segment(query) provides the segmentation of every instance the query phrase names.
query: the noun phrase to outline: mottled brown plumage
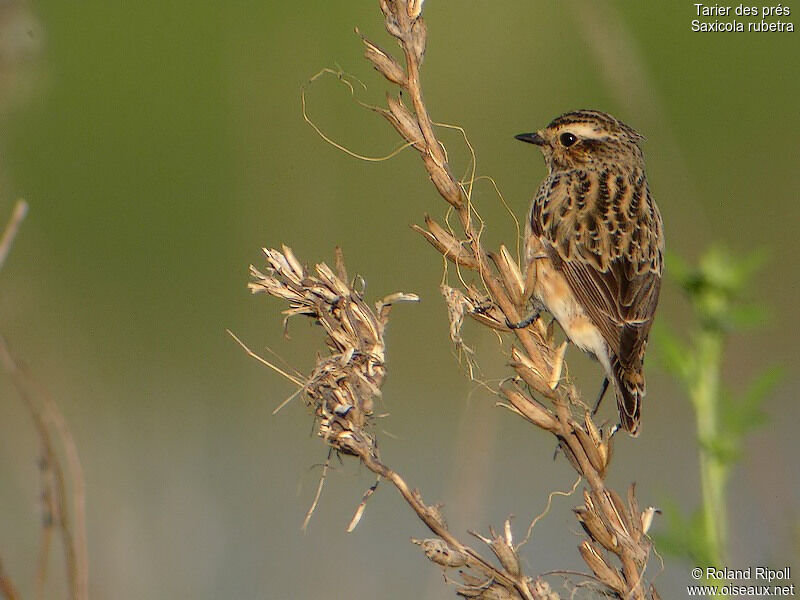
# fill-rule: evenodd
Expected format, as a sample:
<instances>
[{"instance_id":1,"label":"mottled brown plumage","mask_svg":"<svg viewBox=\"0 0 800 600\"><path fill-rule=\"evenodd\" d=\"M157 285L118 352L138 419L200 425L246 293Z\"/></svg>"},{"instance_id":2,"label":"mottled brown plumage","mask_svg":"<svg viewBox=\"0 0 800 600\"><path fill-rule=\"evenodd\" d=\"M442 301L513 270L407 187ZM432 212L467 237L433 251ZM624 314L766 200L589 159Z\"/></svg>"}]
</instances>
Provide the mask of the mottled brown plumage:
<instances>
[{"instance_id":1,"label":"mottled brown plumage","mask_svg":"<svg viewBox=\"0 0 800 600\"><path fill-rule=\"evenodd\" d=\"M544 155L549 173L536 192L526 224L526 258L534 283L531 291L535 302L554 315L572 342L598 358L615 387L622 427L633 435L638 435L642 399L645 394L643 363L649 333L658 301L663 265L664 239L661 215L650 193L645 173L640 134L608 114L597 111L582 110L561 115L539 132L519 135L518 139L539 145Z\"/></svg>"}]
</instances>

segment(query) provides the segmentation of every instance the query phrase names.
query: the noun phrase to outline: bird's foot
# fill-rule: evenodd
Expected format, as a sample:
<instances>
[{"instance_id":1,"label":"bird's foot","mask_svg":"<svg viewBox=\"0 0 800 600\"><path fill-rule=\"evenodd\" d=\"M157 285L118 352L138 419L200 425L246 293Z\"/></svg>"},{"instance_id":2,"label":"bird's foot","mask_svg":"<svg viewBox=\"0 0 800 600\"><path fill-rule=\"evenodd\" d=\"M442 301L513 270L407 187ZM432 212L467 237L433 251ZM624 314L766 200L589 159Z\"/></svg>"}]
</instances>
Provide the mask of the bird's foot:
<instances>
[{"instance_id":1,"label":"bird's foot","mask_svg":"<svg viewBox=\"0 0 800 600\"><path fill-rule=\"evenodd\" d=\"M513 330L518 329L523 329L527 327L536 321L540 316L540 312L536 310L522 320L515 323L506 318L506 325L508 328Z\"/></svg>"}]
</instances>

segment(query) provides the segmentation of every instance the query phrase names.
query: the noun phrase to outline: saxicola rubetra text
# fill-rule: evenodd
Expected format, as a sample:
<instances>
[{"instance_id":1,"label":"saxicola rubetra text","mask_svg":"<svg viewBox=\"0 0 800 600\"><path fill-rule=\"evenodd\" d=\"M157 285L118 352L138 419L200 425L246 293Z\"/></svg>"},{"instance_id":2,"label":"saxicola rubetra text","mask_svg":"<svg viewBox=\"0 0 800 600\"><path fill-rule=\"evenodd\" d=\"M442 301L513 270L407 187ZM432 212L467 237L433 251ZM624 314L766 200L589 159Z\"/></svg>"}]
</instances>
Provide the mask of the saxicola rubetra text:
<instances>
[{"instance_id":1,"label":"saxicola rubetra text","mask_svg":"<svg viewBox=\"0 0 800 600\"><path fill-rule=\"evenodd\" d=\"M599 360L606 374L598 404L610 381L614 382L621 426L633 436L638 435L645 384L643 362L649 334L658 301L663 268L664 240L662 218L649 190L642 151L639 145L643 138L634 130L606 113L590 110L582 110L562 115L538 132L516 135L517 139L540 146L549 171L534 197L525 227L525 254L534 305L550 312L573 343Z\"/></svg>"}]
</instances>

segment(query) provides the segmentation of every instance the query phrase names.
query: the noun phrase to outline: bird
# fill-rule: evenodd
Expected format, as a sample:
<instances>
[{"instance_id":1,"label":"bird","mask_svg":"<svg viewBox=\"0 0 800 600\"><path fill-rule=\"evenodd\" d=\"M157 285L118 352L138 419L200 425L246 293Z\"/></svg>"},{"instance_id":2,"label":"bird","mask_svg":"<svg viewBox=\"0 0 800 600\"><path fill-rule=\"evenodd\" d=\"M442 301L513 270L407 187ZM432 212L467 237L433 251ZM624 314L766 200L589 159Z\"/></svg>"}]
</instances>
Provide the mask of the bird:
<instances>
[{"instance_id":1,"label":"bird","mask_svg":"<svg viewBox=\"0 0 800 600\"><path fill-rule=\"evenodd\" d=\"M641 144L644 138L632 128L607 113L595 110L579 110L561 115L544 128L532 133L518 134L515 139L539 146L549 171L532 200L525 226L525 262L530 298L535 309L532 318L510 325L515 328L527 326L543 308L553 316L572 343L598 360L606 372L594 412L598 408L610 381L614 384L621 427L634 437L639 435L642 405L646 387L643 365L649 335L658 303L663 271L665 244L662 217L649 189Z\"/></svg>"}]
</instances>

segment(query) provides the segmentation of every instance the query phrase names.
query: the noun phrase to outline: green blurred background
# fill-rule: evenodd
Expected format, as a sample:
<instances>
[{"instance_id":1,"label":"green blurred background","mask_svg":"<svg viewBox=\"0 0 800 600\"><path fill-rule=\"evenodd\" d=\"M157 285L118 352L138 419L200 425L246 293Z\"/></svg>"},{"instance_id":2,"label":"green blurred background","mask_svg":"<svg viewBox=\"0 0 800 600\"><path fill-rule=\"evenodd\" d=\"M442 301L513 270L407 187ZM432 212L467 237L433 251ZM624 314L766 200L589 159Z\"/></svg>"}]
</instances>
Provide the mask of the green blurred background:
<instances>
[{"instance_id":1,"label":"green blurred background","mask_svg":"<svg viewBox=\"0 0 800 600\"><path fill-rule=\"evenodd\" d=\"M247 265L261 263L260 246L288 243L305 262L331 261L333 246L342 244L351 271L363 274L373 299L398 290L418 292L424 302L396 309L388 339L390 376L384 389L383 456L431 501L441 501L454 531L482 530L512 514L520 531L545 507L548 492L572 486L572 471L563 460L551 461L553 441L492 406L494 398L467 379L448 341L445 307L438 293L442 261L407 225L445 210L412 151L382 164L356 161L324 143L301 118L300 87L319 69L337 64L368 84L360 96L379 103L386 87L362 58L356 25L390 50L376 2L141 2L10 0L0 3L0 39L3 43L0 218L4 222L16 197L26 197L32 209L0 278L0 331L58 401L75 435L86 473L91 595L95 598L448 598L453 593L407 538L427 533L388 486L379 488L354 534L343 531L372 477L350 460L335 464L307 534L299 531L326 454L300 401L271 416L293 386L244 355L224 331L229 327L259 352L268 346L303 372L311 368L321 333L300 320L291 324L292 341L281 339L280 304L246 292ZM430 35L424 71L425 94L434 118L465 127L478 155L478 173L492 175L519 216L545 170L539 154L513 140L513 134L537 128L566 110L588 107L608 110L643 132L651 186L664 215L669 249L691 259L714 240L738 252L765 246L772 257L751 294L772 313L769 328L734 339L726 365L726 381L734 387L767 363L782 362L787 374L768 404L769 424L752 436L731 484L731 567L798 565L798 350L795 321L799 275L800 57L797 33L692 34L692 2L428 1L425 8ZM676 384L651 357L643 436L618 440L612 480L619 488L636 479L642 504L662 505L671 498L688 511L700 501L691 407ZM30 594L39 518L36 433L5 376L0 379L0 556L25 593ZM331 137L358 152L380 157L399 145L396 134L380 118L354 105L334 79L324 79L309 90L309 114ZM523 553L529 572L583 568L575 547L581 538L570 509L578 500L559 498ZM486 181L476 185L474 203L488 223L487 240L513 244L514 225ZM505 376L493 337L469 325L466 340L476 347L485 380ZM658 321L681 332L687 325L687 306L673 284L666 285ZM657 581L663 597L682 597L690 564L670 557ZM593 395L600 375L597 366L571 352L572 372ZM456 133L443 131L456 173L466 171L468 157ZM63 597L55 558L50 597Z\"/></svg>"}]
</instances>

